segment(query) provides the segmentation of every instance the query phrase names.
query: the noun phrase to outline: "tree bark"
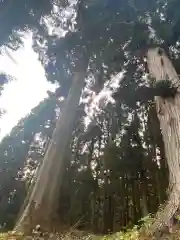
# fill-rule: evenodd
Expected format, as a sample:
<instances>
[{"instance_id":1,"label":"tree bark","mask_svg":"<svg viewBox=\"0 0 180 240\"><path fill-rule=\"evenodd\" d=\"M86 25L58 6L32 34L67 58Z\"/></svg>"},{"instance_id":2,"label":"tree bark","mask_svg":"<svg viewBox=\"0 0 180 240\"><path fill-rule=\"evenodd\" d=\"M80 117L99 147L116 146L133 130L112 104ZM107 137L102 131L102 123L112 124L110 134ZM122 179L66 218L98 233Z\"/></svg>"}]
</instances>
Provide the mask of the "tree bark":
<instances>
[{"instance_id":1,"label":"tree bark","mask_svg":"<svg viewBox=\"0 0 180 240\"><path fill-rule=\"evenodd\" d=\"M34 188L30 197L28 203L23 212L16 225L15 230L25 232L29 232L34 227L38 224L40 224L42 228L49 229L52 227L55 216L55 212L57 212L60 185L62 180L63 166L67 148L73 131L74 123L76 115L76 107L78 106L81 94L84 84L85 75L85 71L83 72L78 72L74 73L73 81L72 86L67 99L61 113L55 129L52 136L52 139L45 154L42 164L39 171L39 176L35 184Z\"/></svg>"},{"instance_id":2,"label":"tree bark","mask_svg":"<svg viewBox=\"0 0 180 240\"><path fill-rule=\"evenodd\" d=\"M180 95L178 92L174 98L170 98L164 99L160 97L155 97L157 114L160 122L160 126L163 138L164 143L165 151L169 172L169 194L168 199L166 203L162 209L158 211L156 218L150 229L150 233L154 234L159 231L165 226L169 224L179 207L180 201ZM169 80L173 85L177 87L179 93L179 84L180 84L178 76L171 62L166 55L164 51L161 53L159 52L159 48L155 48L148 51L147 60L149 71L151 75L156 81L163 80Z\"/></svg>"},{"instance_id":3,"label":"tree bark","mask_svg":"<svg viewBox=\"0 0 180 240\"><path fill-rule=\"evenodd\" d=\"M147 198L143 190L142 195L142 196L140 200L141 213L143 217L146 217L149 213L148 209Z\"/></svg>"}]
</instances>

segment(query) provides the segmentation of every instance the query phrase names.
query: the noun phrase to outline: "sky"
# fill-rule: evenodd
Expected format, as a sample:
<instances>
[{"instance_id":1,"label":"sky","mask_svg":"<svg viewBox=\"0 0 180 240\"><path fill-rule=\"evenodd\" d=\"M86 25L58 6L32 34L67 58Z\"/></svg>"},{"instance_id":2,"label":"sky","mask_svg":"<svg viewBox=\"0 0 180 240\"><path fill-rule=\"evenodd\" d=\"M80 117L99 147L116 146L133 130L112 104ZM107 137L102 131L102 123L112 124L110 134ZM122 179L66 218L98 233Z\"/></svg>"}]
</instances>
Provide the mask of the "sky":
<instances>
[{"instance_id":1,"label":"sky","mask_svg":"<svg viewBox=\"0 0 180 240\"><path fill-rule=\"evenodd\" d=\"M38 54L34 52L32 46L33 42L32 33L28 32L24 37L24 44L17 51L13 51L9 49L4 49L3 53L0 56L0 73L2 72L7 74L13 77L13 81L6 85L4 89L0 98L0 108L5 109L6 113L0 118L0 141L7 135L18 122L22 118L28 114L31 110L33 108L38 105L38 103L47 97L47 90L55 90L56 86L47 81L44 68L41 63L38 59ZM118 88L119 83L123 76L123 72L112 78L109 83L108 86L104 86L101 92L97 95L92 96L93 101L88 111L89 114L85 120L86 125L88 125L94 113L99 110L99 105L101 102L100 100L105 98L112 102L111 93L108 87Z\"/></svg>"},{"instance_id":2,"label":"sky","mask_svg":"<svg viewBox=\"0 0 180 240\"><path fill-rule=\"evenodd\" d=\"M54 90L55 86L48 82L45 75L45 71L41 63L38 59L38 54L33 51L32 46L32 33L28 32L24 39L24 45L15 52L8 50L8 52L5 50L1 56L0 54L0 72L4 72L8 74L14 78L10 83L6 85L4 89L0 98L0 108L6 109L6 112L0 120L0 140L9 133L13 127L17 124L20 119L26 115L42 100L47 96L47 90Z\"/></svg>"},{"instance_id":3,"label":"sky","mask_svg":"<svg viewBox=\"0 0 180 240\"><path fill-rule=\"evenodd\" d=\"M0 108L4 108L7 112L0 120L0 140L9 133L13 127L17 124L20 119L26 115L42 100L47 96L47 90L53 91L57 86L53 85L46 80L45 71L41 63L38 59L38 54L33 51L32 44L32 33L30 32L25 34L24 42L24 46L19 49L15 52L9 50L0 55L0 73L4 72L10 75L16 79L6 86L0 99ZM77 0L70 0L70 6L65 9L60 11L60 9L55 6L52 15L48 17L42 19L43 23L46 27L49 35L55 35L60 37L64 36L66 32L62 30L60 23L56 26L55 22L59 23L62 19L62 13L67 22L74 14L73 10Z\"/></svg>"}]
</instances>

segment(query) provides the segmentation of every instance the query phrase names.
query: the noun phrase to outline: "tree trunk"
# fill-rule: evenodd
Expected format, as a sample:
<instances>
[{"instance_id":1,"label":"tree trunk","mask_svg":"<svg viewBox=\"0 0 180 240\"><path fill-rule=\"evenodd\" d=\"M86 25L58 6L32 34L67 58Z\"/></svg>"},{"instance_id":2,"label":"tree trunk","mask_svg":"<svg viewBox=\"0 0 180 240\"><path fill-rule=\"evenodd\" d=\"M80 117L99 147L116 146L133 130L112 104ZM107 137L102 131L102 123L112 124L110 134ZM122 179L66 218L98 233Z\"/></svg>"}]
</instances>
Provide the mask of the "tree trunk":
<instances>
[{"instance_id":1,"label":"tree trunk","mask_svg":"<svg viewBox=\"0 0 180 240\"><path fill-rule=\"evenodd\" d=\"M169 98L165 99L160 97L155 97L156 103L156 108L158 117L160 122L160 126L164 142L165 152L169 170L169 194L168 199L163 209L158 211L157 215L153 224L152 225L150 230L152 234L157 232L170 223L176 211L178 210L180 202L180 95L178 92L174 98ZM177 87L179 93L179 79L177 74L172 64L164 52L160 52L159 48L155 48L148 51L147 60L149 71L151 75L156 81L163 80L167 80L171 81L173 85Z\"/></svg>"},{"instance_id":2,"label":"tree trunk","mask_svg":"<svg viewBox=\"0 0 180 240\"><path fill-rule=\"evenodd\" d=\"M41 227L49 229L54 224L53 221L58 208L59 192L63 170L63 164L65 157L68 144L69 144L73 129L76 113L76 107L78 106L81 94L82 89L84 85L85 71L83 72L78 72L74 73L73 83L67 99L61 113L55 129L52 136L52 139L49 145L46 153L44 157L42 165L39 172L39 176L35 184L34 188L30 197L28 203L23 212L16 225L15 230L26 232L30 232L38 223Z\"/></svg>"}]
</instances>

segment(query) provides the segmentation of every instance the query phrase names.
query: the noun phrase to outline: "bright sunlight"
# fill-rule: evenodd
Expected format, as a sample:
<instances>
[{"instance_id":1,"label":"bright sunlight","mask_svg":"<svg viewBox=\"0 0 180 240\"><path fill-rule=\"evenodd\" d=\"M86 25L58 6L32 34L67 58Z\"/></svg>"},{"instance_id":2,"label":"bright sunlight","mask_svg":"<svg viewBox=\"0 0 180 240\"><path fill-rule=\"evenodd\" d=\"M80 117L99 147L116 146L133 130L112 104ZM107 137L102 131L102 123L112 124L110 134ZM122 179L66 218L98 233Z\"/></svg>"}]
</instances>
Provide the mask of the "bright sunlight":
<instances>
[{"instance_id":1,"label":"bright sunlight","mask_svg":"<svg viewBox=\"0 0 180 240\"><path fill-rule=\"evenodd\" d=\"M24 46L20 48L14 52L10 50L4 52L0 57L0 72L4 72L14 78L13 81L6 85L0 98L0 108L4 108L6 112L0 120L0 140L9 133L13 127L17 124L19 120L27 114L42 100L47 96L47 90L52 90L56 87L48 82L45 75L45 71L41 63L38 59L38 54L33 51L32 44L33 42L31 33L28 33L24 39Z\"/></svg>"}]
</instances>

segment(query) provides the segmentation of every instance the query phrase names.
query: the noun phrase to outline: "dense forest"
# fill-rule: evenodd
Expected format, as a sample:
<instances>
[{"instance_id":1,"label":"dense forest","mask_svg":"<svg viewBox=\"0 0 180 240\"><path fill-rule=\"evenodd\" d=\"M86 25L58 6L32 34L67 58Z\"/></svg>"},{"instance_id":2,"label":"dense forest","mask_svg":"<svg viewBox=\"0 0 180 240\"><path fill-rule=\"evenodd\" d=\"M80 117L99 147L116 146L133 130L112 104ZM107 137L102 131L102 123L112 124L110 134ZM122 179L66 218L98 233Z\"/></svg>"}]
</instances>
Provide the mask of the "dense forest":
<instances>
[{"instance_id":1,"label":"dense forest","mask_svg":"<svg viewBox=\"0 0 180 240\"><path fill-rule=\"evenodd\" d=\"M21 32L32 31L34 48L46 71L47 80L59 85L55 92L48 92L48 96L14 127L9 135L4 137L0 144L0 223L2 231L15 230L30 234L38 224L45 231L63 231L74 227L78 230L100 235L118 232L139 224L148 216L154 219L149 229L150 235L159 236L157 232L162 231L166 227L171 228L179 223L178 217L180 201L180 106L179 92L180 56L180 2L176 0L93 0L66 1L34 0L15 1L8 0L0 2L1 47L5 47L15 51L23 44L21 37ZM0 91L2 92L10 77L2 73L0 77ZM47 28L51 24L51 33ZM5 114L2 108L1 115Z\"/></svg>"}]
</instances>

